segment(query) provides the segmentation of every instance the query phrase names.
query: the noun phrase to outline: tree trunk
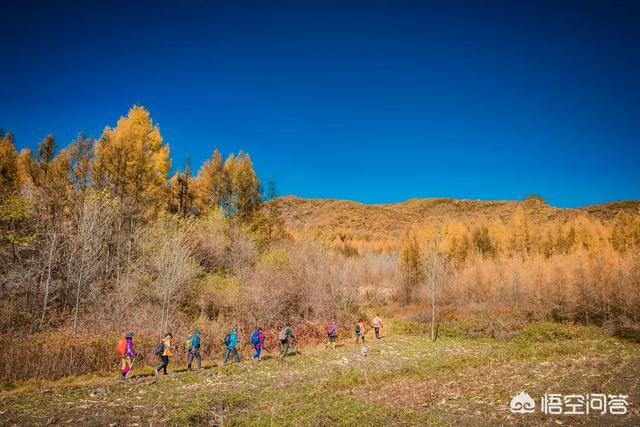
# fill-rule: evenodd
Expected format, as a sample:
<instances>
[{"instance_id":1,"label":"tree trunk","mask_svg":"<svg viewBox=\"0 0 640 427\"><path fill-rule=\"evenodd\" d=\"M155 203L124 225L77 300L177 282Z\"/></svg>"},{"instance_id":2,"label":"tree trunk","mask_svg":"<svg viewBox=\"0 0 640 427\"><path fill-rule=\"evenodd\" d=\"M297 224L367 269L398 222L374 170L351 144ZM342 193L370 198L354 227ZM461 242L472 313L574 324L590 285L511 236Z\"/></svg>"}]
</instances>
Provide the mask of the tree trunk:
<instances>
[{"instance_id":1,"label":"tree trunk","mask_svg":"<svg viewBox=\"0 0 640 427\"><path fill-rule=\"evenodd\" d=\"M73 328L73 336L75 339L77 332L77 324L79 307L82 279L84 268L84 257L85 251L83 246L83 253L81 257L81 261L79 274L77 287L76 298L74 317Z\"/></svg>"},{"instance_id":2,"label":"tree trunk","mask_svg":"<svg viewBox=\"0 0 640 427\"><path fill-rule=\"evenodd\" d=\"M56 235L54 232L52 239L49 255L48 264L48 268L47 279L45 287L43 307L43 310L40 323L40 329L42 329L44 322L45 317L47 308L50 284L51 277L51 273L52 257L56 239Z\"/></svg>"},{"instance_id":3,"label":"tree trunk","mask_svg":"<svg viewBox=\"0 0 640 427\"><path fill-rule=\"evenodd\" d=\"M436 292L435 281L432 285L432 309L431 336L431 340L434 342L436 339L436 326L435 328L436 322Z\"/></svg>"}]
</instances>

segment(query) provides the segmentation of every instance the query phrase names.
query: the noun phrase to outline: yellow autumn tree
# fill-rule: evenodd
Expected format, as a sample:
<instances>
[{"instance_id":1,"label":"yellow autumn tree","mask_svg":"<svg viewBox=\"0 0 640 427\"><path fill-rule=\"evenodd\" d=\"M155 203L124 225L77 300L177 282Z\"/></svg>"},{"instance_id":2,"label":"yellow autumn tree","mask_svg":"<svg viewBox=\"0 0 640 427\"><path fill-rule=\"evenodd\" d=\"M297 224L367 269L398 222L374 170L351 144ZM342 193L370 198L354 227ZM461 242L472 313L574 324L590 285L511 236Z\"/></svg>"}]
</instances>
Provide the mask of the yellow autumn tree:
<instances>
[{"instance_id":1,"label":"yellow autumn tree","mask_svg":"<svg viewBox=\"0 0 640 427\"><path fill-rule=\"evenodd\" d=\"M206 209L216 209L221 207L224 199L226 198L229 190L224 168L222 157L217 147L213 153L212 157L204 162L195 180L194 185L195 202L198 210L202 211Z\"/></svg>"},{"instance_id":2,"label":"yellow autumn tree","mask_svg":"<svg viewBox=\"0 0 640 427\"><path fill-rule=\"evenodd\" d=\"M53 135L48 135L39 144L35 154L28 149L21 153L21 157L26 175L29 192L32 196L33 205L43 226L48 232L55 228L57 222L63 214L64 209L68 207L71 188L71 183L69 178L70 162L70 157L67 149L63 150L56 154L56 144Z\"/></svg>"},{"instance_id":3,"label":"yellow autumn tree","mask_svg":"<svg viewBox=\"0 0 640 427\"><path fill-rule=\"evenodd\" d=\"M408 227L403 233L400 240L399 263L399 270L402 276L402 281L400 289L401 293L399 296L401 303L406 304L410 303L416 295L425 278L425 273L422 260L421 249L419 244L416 230L412 227Z\"/></svg>"},{"instance_id":4,"label":"yellow autumn tree","mask_svg":"<svg viewBox=\"0 0 640 427\"><path fill-rule=\"evenodd\" d=\"M495 218L492 223L489 230L494 246L495 253L498 255L502 255L502 254L508 246L509 238L508 232L507 228L504 223L500 218Z\"/></svg>"},{"instance_id":5,"label":"yellow autumn tree","mask_svg":"<svg viewBox=\"0 0 640 427\"><path fill-rule=\"evenodd\" d=\"M4 245L6 243L10 246L13 260L16 263L18 250L23 246L27 246L34 238L28 229L28 222L31 215L30 203L20 194L22 187L23 181L18 154L15 147L12 135L0 130L0 243Z\"/></svg>"},{"instance_id":6,"label":"yellow autumn tree","mask_svg":"<svg viewBox=\"0 0 640 427\"><path fill-rule=\"evenodd\" d=\"M471 244L471 235L467 227L463 222L450 220L445 225L445 229L443 241L442 243L443 249L455 262L460 263L465 260L470 250Z\"/></svg>"},{"instance_id":7,"label":"yellow autumn tree","mask_svg":"<svg viewBox=\"0 0 640 427\"><path fill-rule=\"evenodd\" d=\"M473 229L472 234L472 238L475 248L482 256L487 257L493 257L496 252L495 244L490 233L486 218L480 217L478 222Z\"/></svg>"},{"instance_id":8,"label":"yellow autumn tree","mask_svg":"<svg viewBox=\"0 0 640 427\"><path fill-rule=\"evenodd\" d=\"M223 201L223 205L227 213L237 218L242 222L247 222L253 219L261 207L260 183L254 170L250 156L246 153L240 152L237 157L230 155L226 161L223 168L227 182L227 196Z\"/></svg>"},{"instance_id":9,"label":"yellow autumn tree","mask_svg":"<svg viewBox=\"0 0 640 427\"><path fill-rule=\"evenodd\" d=\"M579 248L584 249L590 252L597 252L602 245L609 240L607 233L603 228L602 224L596 219L588 217L584 215L581 215L571 222L576 231L576 244Z\"/></svg>"},{"instance_id":10,"label":"yellow autumn tree","mask_svg":"<svg viewBox=\"0 0 640 427\"><path fill-rule=\"evenodd\" d=\"M79 134L76 140L72 142L68 149L71 162L71 168L70 173L72 185L77 192L84 194L90 188L93 175L93 170L95 159L95 139L81 134Z\"/></svg>"},{"instance_id":11,"label":"yellow autumn tree","mask_svg":"<svg viewBox=\"0 0 640 427\"><path fill-rule=\"evenodd\" d=\"M163 205L166 194L166 181L170 169L169 146L163 140L158 126L154 124L148 111L142 106L133 106L127 116L119 119L115 128L106 127L96 146L95 154L94 181L97 187L106 189L123 204L133 222L138 215L156 213Z\"/></svg>"},{"instance_id":12,"label":"yellow autumn tree","mask_svg":"<svg viewBox=\"0 0 640 427\"><path fill-rule=\"evenodd\" d=\"M622 213L617 215L613 224L610 237L613 247L620 252L625 252L633 250L635 248L640 247L640 215L632 215L628 213Z\"/></svg>"},{"instance_id":13,"label":"yellow autumn tree","mask_svg":"<svg viewBox=\"0 0 640 427\"><path fill-rule=\"evenodd\" d=\"M20 191L21 185L21 179L19 171L18 154L16 150L12 135L0 129L0 197L6 197L9 195L15 195Z\"/></svg>"},{"instance_id":14,"label":"yellow autumn tree","mask_svg":"<svg viewBox=\"0 0 640 427\"><path fill-rule=\"evenodd\" d=\"M510 244L509 251L512 255L516 254L523 255L528 254L530 250L530 227L526 212L520 204L511 216L508 228L510 233Z\"/></svg>"},{"instance_id":15,"label":"yellow autumn tree","mask_svg":"<svg viewBox=\"0 0 640 427\"><path fill-rule=\"evenodd\" d=\"M169 190L168 211L172 213L177 213L183 218L193 214L194 202L195 197L194 195L193 180L191 176L190 164L187 161L187 163L182 171L178 171L173 175L169 181Z\"/></svg>"}]
</instances>

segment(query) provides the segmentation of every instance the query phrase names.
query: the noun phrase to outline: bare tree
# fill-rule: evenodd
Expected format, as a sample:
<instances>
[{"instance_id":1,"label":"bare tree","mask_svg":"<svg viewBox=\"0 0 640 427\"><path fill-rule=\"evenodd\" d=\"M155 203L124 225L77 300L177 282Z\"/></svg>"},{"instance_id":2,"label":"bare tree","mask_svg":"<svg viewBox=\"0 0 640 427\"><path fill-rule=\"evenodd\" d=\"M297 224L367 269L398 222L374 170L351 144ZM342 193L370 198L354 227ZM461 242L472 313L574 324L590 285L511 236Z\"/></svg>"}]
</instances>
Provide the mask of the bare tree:
<instances>
[{"instance_id":1,"label":"bare tree","mask_svg":"<svg viewBox=\"0 0 640 427\"><path fill-rule=\"evenodd\" d=\"M431 340L435 341L437 337L437 319L436 314L438 294L448 275L450 270L446 255L440 250L443 234L440 229L435 234L422 249L422 264L424 269L426 282L428 288L431 294Z\"/></svg>"},{"instance_id":2,"label":"bare tree","mask_svg":"<svg viewBox=\"0 0 640 427\"><path fill-rule=\"evenodd\" d=\"M44 327L43 326L45 317L48 304L51 278L53 254L57 237L57 234L54 232L51 237L51 241L49 250L47 272L47 278L45 286L44 295L43 307L42 314L40 322L40 328Z\"/></svg>"},{"instance_id":3,"label":"bare tree","mask_svg":"<svg viewBox=\"0 0 640 427\"><path fill-rule=\"evenodd\" d=\"M95 274L100 270L100 261L106 248L107 237L113 217L109 197L102 193L94 193L83 200L75 216L74 235L69 240L71 247L69 261L71 265L70 271L75 285L75 299L73 329L73 336L77 335L78 315L82 291L86 284L94 279Z\"/></svg>"},{"instance_id":4,"label":"bare tree","mask_svg":"<svg viewBox=\"0 0 640 427\"><path fill-rule=\"evenodd\" d=\"M169 319L174 301L181 287L185 285L199 272L199 268L193 257L187 241L189 221L169 217L165 217L155 225L146 226L140 230L136 237L136 244L138 251L137 258L133 268L141 283L147 286L152 296L156 297L161 302L162 308L160 327L161 331L165 331L169 323Z\"/></svg>"}]
</instances>

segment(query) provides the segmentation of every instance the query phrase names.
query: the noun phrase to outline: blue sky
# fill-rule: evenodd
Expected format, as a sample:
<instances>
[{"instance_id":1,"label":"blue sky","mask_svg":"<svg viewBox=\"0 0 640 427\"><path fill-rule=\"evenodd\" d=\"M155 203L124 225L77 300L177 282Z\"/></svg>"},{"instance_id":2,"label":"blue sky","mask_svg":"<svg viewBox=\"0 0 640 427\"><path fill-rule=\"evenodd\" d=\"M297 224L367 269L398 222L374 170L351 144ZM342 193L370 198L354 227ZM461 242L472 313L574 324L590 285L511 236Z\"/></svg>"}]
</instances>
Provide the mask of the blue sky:
<instances>
[{"instance_id":1,"label":"blue sky","mask_svg":"<svg viewBox=\"0 0 640 427\"><path fill-rule=\"evenodd\" d=\"M217 146L223 153L249 151L262 181L274 178L281 194L348 199L369 203L399 202L414 197L444 197L516 200L537 193L556 206L567 207L640 197L640 3L635 1L452 1L442 2L364 1L219 2L15 1L0 6L0 46L3 59L0 68L0 127L14 133L19 148L34 145L50 132L65 146L81 131L96 137L136 103L147 107L170 145L174 167L182 167L187 156L196 170Z\"/></svg>"}]
</instances>

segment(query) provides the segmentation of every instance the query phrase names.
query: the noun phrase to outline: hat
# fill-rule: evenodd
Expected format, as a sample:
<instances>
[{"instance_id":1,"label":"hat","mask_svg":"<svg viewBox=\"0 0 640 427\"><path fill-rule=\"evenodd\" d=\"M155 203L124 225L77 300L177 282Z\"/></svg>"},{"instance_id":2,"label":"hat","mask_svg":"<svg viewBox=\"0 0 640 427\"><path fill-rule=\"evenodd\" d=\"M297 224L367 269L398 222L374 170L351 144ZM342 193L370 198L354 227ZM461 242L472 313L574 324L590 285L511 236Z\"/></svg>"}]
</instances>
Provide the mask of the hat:
<instances>
[{"instance_id":1,"label":"hat","mask_svg":"<svg viewBox=\"0 0 640 427\"><path fill-rule=\"evenodd\" d=\"M201 332L200 329L196 328L194 333L198 335L202 333Z\"/></svg>"},{"instance_id":2,"label":"hat","mask_svg":"<svg viewBox=\"0 0 640 427\"><path fill-rule=\"evenodd\" d=\"M125 337L126 338L132 338L134 336L133 332L128 332Z\"/></svg>"},{"instance_id":3,"label":"hat","mask_svg":"<svg viewBox=\"0 0 640 427\"><path fill-rule=\"evenodd\" d=\"M168 336L172 338L174 337L172 336L171 332L166 332L165 335L165 337Z\"/></svg>"}]
</instances>

